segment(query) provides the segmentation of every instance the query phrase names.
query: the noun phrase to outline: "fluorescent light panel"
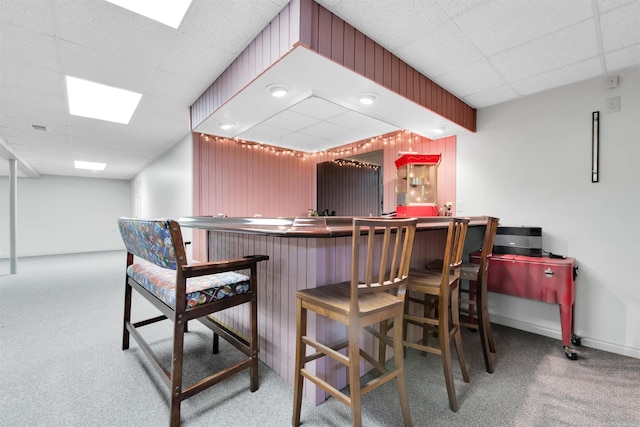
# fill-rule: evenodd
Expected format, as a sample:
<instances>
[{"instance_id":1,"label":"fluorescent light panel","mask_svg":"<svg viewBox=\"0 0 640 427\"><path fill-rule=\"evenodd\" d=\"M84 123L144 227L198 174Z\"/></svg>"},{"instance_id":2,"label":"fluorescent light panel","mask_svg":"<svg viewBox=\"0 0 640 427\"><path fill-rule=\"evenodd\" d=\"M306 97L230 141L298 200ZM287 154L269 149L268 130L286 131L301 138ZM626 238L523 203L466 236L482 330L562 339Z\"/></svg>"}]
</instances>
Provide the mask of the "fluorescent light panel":
<instances>
[{"instance_id":1,"label":"fluorescent light panel","mask_svg":"<svg viewBox=\"0 0 640 427\"><path fill-rule=\"evenodd\" d=\"M106 163L105 163L82 161L75 160L74 163L76 169L85 169L97 171L101 171L105 169L106 165Z\"/></svg>"},{"instance_id":2,"label":"fluorescent light panel","mask_svg":"<svg viewBox=\"0 0 640 427\"><path fill-rule=\"evenodd\" d=\"M111 3L171 27L177 30L190 5L192 0L106 0Z\"/></svg>"},{"instance_id":3,"label":"fluorescent light panel","mask_svg":"<svg viewBox=\"0 0 640 427\"><path fill-rule=\"evenodd\" d=\"M66 76L69 108L69 113L73 115L114 122L124 124L128 124L139 103L142 96L141 94L73 77Z\"/></svg>"}]
</instances>

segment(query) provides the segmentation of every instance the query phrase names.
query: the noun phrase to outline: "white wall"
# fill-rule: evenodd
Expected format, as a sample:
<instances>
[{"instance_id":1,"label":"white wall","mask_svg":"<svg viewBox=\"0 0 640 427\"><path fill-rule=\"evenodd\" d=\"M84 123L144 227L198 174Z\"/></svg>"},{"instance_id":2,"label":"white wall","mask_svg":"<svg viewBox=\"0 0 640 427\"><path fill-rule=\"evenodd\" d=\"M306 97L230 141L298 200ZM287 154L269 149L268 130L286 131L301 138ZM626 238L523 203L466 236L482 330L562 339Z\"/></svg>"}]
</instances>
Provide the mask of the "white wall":
<instances>
[{"instance_id":1,"label":"white wall","mask_svg":"<svg viewBox=\"0 0 640 427\"><path fill-rule=\"evenodd\" d=\"M168 217L175 218L191 215L192 209L192 144L190 135L171 150L141 172L132 180L113 180L94 178L51 176L42 176L38 178L18 178L17 204L18 208L17 227L17 240L18 272L20 272L20 257L125 249L117 228L117 218L121 216L156 217ZM9 258L9 177L0 177L0 258ZM8 263L0 263L0 274L9 274ZM191 230L183 229L184 240L191 240Z\"/></svg>"},{"instance_id":2,"label":"white wall","mask_svg":"<svg viewBox=\"0 0 640 427\"><path fill-rule=\"evenodd\" d=\"M543 250L576 258L579 266L575 312L575 330L585 345L640 358L640 269L637 265L640 260L640 67L619 72L619 86L615 89L604 89L604 78L598 78L479 110L477 134L459 136L457 150L457 198L463 209L459 214L487 214L501 217L501 225L543 227ZM559 307L491 293L489 300L491 320L560 339ZM600 111L600 183L591 183L591 117L593 111ZM605 114L605 99L620 95L621 112Z\"/></svg>"},{"instance_id":3,"label":"white wall","mask_svg":"<svg viewBox=\"0 0 640 427\"><path fill-rule=\"evenodd\" d=\"M131 201L129 181L73 177L51 176L46 175L39 178L17 178L17 224L16 249L18 258L39 255L113 250L123 248L116 221L119 216L131 214ZM0 258L9 258L9 178L0 176Z\"/></svg>"},{"instance_id":4,"label":"white wall","mask_svg":"<svg viewBox=\"0 0 640 427\"><path fill-rule=\"evenodd\" d=\"M182 217L192 215L193 197L192 184L193 180L192 137L190 133L186 138L134 177L131 182L131 192L133 208L133 215L140 218L167 218L178 219ZM184 241L190 241L192 237L191 229L183 228L182 232ZM190 246L187 246L187 256L191 256Z\"/></svg>"}]
</instances>

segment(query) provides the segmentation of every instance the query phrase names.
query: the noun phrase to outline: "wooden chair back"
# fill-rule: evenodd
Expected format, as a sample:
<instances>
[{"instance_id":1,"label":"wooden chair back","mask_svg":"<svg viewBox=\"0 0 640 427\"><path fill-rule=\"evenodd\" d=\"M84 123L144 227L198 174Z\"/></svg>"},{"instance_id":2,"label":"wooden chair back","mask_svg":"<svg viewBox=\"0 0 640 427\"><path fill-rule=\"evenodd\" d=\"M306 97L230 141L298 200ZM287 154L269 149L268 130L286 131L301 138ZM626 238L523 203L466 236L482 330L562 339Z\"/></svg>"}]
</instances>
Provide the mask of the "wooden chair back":
<instances>
[{"instance_id":1,"label":"wooden chair back","mask_svg":"<svg viewBox=\"0 0 640 427\"><path fill-rule=\"evenodd\" d=\"M447 239L442 267L442 271L441 292L448 293L446 289L450 283L450 276L454 275L459 277L460 273L459 267L463 264L463 252L465 240L469 222L469 218L453 217L448 226Z\"/></svg>"},{"instance_id":2,"label":"wooden chair back","mask_svg":"<svg viewBox=\"0 0 640 427\"><path fill-rule=\"evenodd\" d=\"M353 223L351 292L352 312L358 313L358 294L369 292L385 292L406 287L417 220L413 218L365 218L354 218ZM366 251L364 269L360 268L360 250L362 233L366 241ZM375 240L381 236L382 244L378 247Z\"/></svg>"},{"instance_id":3,"label":"wooden chair back","mask_svg":"<svg viewBox=\"0 0 640 427\"><path fill-rule=\"evenodd\" d=\"M489 258L492 254L494 243L496 233L499 222L499 218L489 216L487 219L487 223L484 238L481 255L480 267L479 272L478 280L486 283L487 272L488 268L488 262Z\"/></svg>"},{"instance_id":4,"label":"wooden chair back","mask_svg":"<svg viewBox=\"0 0 640 427\"><path fill-rule=\"evenodd\" d=\"M180 226L176 221L169 219L163 219L143 220L128 218L120 218L118 222L122 238L126 248L129 253L152 263L160 267L177 270L179 266L186 265L186 256Z\"/></svg>"}]
</instances>

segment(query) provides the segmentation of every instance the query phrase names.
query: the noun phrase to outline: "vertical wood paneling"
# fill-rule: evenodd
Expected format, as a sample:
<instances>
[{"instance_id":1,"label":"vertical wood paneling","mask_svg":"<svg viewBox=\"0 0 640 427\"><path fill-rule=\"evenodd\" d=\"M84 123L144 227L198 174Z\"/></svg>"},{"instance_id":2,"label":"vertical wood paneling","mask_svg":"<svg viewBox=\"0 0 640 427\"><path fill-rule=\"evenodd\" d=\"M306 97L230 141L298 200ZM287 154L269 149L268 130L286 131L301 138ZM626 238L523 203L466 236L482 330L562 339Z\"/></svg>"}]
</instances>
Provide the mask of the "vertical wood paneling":
<instances>
[{"instance_id":1,"label":"vertical wood paneling","mask_svg":"<svg viewBox=\"0 0 640 427\"><path fill-rule=\"evenodd\" d=\"M366 39L363 33L354 30L355 38L355 53L354 51L355 59L355 64L354 71L359 74L366 75L365 69L365 65Z\"/></svg>"},{"instance_id":2,"label":"vertical wood paneling","mask_svg":"<svg viewBox=\"0 0 640 427\"><path fill-rule=\"evenodd\" d=\"M356 41L355 37L356 31L352 26L345 22L344 25L344 53L343 51L344 58L343 62L344 66L351 70L355 70L355 55Z\"/></svg>"},{"instance_id":3,"label":"vertical wood paneling","mask_svg":"<svg viewBox=\"0 0 640 427\"><path fill-rule=\"evenodd\" d=\"M318 39L318 45L317 52L322 55L328 58L331 58L331 50L332 38L331 34L332 14L326 9L322 7L319 7L318 12L318 32L319 30Z\"/></svg>"},{"instance_id":4,"label":"vertical wood paneling","mask_svg":"<svg viewBox=\"0 0 640 427\"><path fill-rule=\"evenodd\" d=\"M384 48L380 45L374 42L374 68L375 66L374 73L374 81L380 85L384 85Z\"/></svg>"},{"instance_id":5,"label":"vertical wood paneling","mask_svg":"<svg viewBox=\"0 0 640 427\"><path fill-rule=\"evenodd\" d=\"M407 77L407 65L403 62L398 60L398 88L397 92L402 96L407 97L407 83L409 79Z\"/></svg>"},{"instance_id":6,"label":"vertical wood paneling","mask_svg":"<svg viewBox=\"0 0 640 427\"><path fill-rule=\"evenodd\" d=\"M344 32L344 21L336 16L332 14L331 33L331 59L336 62L340 64L344 64L344 46L346 42Z\"/></svg>"},{"instance_id":7,"label":"vertical wood paneling","mask_svg":"<svg viewBox=\"0 0 640 427\"><path fill-rule=\"evenodd\" d=\"M351 237L345 237L325 239L286 238L217 232L210 232L209 247L212 259L223 259L257 253L270 255L270 260L258 264L258 314L260 359L291 384L293 380L295 345L295 291L350 279L351 258ZM417 232L411 263L413 267L422 267L426 261L442 256L447 230L430 230ZM310 315L308 332L310 336L332 340L338 340L345 337L345 326ZM339 388L347 385L346 369L330 359L309 365L309 369L314 370ZM216 316L242 334L248 334L247 307L240 307L220 312ZM324 392L305 382L305 394L314 404L319 404L327 397ZM362 334L364 348L372 350L378 343L369 336ZM361 375L372 367L366 364L362 368Z\"/></svg>"}]
</instances>

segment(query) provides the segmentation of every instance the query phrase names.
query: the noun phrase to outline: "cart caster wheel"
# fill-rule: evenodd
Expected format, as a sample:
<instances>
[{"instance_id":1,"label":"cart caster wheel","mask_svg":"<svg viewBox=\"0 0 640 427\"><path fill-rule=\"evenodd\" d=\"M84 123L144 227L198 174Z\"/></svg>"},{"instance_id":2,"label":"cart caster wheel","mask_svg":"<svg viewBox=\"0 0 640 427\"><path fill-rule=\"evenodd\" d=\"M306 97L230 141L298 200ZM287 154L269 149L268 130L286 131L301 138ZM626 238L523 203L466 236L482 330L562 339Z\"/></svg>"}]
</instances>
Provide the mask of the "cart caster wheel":
<instances>
[{"instance_id":1,"label":"cart caster wheel","mask_svg":"<svg viewBox=\"0 0 640 427\"><path fill-rule=\"evenodd\" d=\"M569 347L564 347L564 351L567 358L571 360L577 360L577 354L574 350Z\"/></svg>"},{"instance_id":2,"label":"cart caster wheel","mask_svg":"<svg viewBox=\"0 0 640 427\"><path fill-rule=\"evenodd\" d=\"M572 335L571 338L571 342L573 345L580 346L581 344L581 337L574 335Z\"/></svg>"}]
</instances>

